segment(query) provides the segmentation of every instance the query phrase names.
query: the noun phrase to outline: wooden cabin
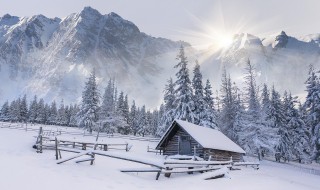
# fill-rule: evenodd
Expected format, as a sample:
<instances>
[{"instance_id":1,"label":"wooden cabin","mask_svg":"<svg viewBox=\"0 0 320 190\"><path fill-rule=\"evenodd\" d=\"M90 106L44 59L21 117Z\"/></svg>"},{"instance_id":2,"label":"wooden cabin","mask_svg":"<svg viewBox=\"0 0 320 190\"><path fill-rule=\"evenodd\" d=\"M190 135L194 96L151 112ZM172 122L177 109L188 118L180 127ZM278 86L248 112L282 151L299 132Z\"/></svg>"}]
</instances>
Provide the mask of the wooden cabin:
<instances>
[{"instance_id":1,"label":"wooden cabin","mask_svg":"<svg viewBox=\"0 0 320 190\"><path fill-rule=\"evenodd\" d=\"M241 161L245 151L239 146L221 132L218 130L200 126L185 121L179 120L175 120L167 130L160 140L156 148L158 150L162 151L164 155L194 155L198 156L207 160L211 157L211 160L229 160L232 156L232 160L237 161Z\"/></svg>"}]
</instances>

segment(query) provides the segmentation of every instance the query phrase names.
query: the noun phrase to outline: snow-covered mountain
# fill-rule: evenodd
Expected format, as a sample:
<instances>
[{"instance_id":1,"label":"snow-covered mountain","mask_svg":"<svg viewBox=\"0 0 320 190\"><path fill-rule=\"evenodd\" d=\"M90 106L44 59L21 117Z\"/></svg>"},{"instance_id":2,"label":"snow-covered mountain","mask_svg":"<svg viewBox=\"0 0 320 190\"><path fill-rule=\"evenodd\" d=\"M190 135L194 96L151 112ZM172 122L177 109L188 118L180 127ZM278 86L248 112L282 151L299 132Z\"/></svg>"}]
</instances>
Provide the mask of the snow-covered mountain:
<instances>
[{"instance_id":1,"label":"snow-covered mountain","mask_svg":"<svg viewBox=\"0 0 320 190\"><path fill-rule=\"evenodd\" d=\"M189 44L180 41L176 42L162 38L156 38L141 32L135 24L122 18L115 13L103 14L90 7L85 7L81 12L72 14L63 19L57 18L50 19L42 15L21 18L7 14L0 18L0 103L8 99L11 100L26 93L31 97L34 93L50 102L53 98L58 101L63 98L65 102L76 102L80 100L82 89L90 71L94 68L96 72L101 90L105 87L109 78L115 78L119 88L129 94L129 97L135 99L138 105L146 104L149 108L157 107L162 100L162 92L167 79L174 76L176 70L172 67L177 63L175 59L181 44L190 47L187 51L190 70L194 63L194 59L198 59L201 64L201 69L205 78L210 78L214 84L214 89L218 89L222 68L226 67L235 82L241 86L246 61L250 59L257 69L258 83L266 82L270 85L274 84L279 91L290 90L294 94L303 94L305 89L304 82L307 76L308 65L313 64L320 69L320 34L309 35L297 38L289 36L283 31L277 34L263 38L244 33L235 35L232 43L229 47L217 52L206 50L197 51L191 48Z\"/></svg>"},{"instance_id":2,"label":"snow-covered mountain","mask_svg":"<svg viewBox=\"0 0 320 190\"><path fill-rule=\"evenodd\" d=\"M244 33L238 34L234 36L233 43L227 48L220 51L203 61L203 67L205 71L213 70L215 74L210 76L213 81L217 84L220 80L222 68L225 66L233 79L240 87L243 79L244 68L248 59L253 63L257 70L258 82L259 84L266 83L270 85L274 84L277 89L283 92L285 90L290 90L293 94L302 95L305 93L305 87L304 82L306 82L309 65L311 64L320 69L320 34L310 35L298 38L288 36L283 30L280 33L263 38L258 37L250 34Z\"/></svg>"},{"instance_id":3,"label":"snow-covered mountain","mask_svg":"<svg viewBox=\"0 0 320 190\"><path fill-rule=\"evenodd\" d=\"M51 19L41 15L20 18L7 14L0 18L0 57L1 75L0 98L2 102L14 96L18 96L23 93L36 94L49 100L62 98L67 102L73 102L81 96L82 87L89 72L95 68L101 89L106 86L106 81L110 78L115 78L119 87L137 100L139 104L148 104L155 107L160 100L163 83L159 84L158 81L163 81L171 75L164 68L172 68L176 53L181 44L189 46L186 42L176 42L162 38L155 38L140 31L138 27L131 22L124 19L115 13L111 13L104 15L90 7L85 7L81 12L72 14L63 19L57 18Z\"/></svg>"}]
</instances>

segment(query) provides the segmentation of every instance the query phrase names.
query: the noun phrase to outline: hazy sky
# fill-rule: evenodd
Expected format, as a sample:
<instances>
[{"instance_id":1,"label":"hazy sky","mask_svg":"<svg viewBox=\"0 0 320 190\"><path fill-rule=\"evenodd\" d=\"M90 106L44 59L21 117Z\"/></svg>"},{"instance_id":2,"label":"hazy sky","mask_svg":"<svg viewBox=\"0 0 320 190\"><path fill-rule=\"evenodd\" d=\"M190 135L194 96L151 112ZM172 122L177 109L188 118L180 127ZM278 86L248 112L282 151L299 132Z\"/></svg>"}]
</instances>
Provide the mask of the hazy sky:
<instances>
[{"instance_id":1,"label":"hazy sky","mask_svg":"<svg viewBox=\"0 0 320 190\"><path fill-rule=\"evenodd\" d=\"M180 39L192 42L196 42L199 33L207 33L216 29L233 33L236 32L247 32L255 34L261 37L284 30L290 35L297 36L313 33L320 33L320 25L318 20L320 17L320 0L0 0L0 15L8 14L19 16L31 16L37 14L42 14L51 18L56 16L62 18L72 13L81 11L86 6L90 6L96 9L102 14L106 14L110 12L115 12L124 18L133 22L139 27L141 31L156 37L164 37L176 40Z\"/></svg>"}]
</instances>

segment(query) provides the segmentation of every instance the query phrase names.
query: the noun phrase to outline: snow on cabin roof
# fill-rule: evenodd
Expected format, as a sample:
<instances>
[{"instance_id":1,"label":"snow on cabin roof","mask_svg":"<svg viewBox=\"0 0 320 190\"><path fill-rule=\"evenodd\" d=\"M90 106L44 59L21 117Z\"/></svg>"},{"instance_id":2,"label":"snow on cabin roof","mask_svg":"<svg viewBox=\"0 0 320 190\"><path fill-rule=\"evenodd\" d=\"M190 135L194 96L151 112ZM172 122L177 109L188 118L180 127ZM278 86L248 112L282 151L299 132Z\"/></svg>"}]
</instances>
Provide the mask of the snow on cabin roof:
<instances>
[{"instance_id":1,"label":"snow on cabin roof","mask_svg":"<svg viewBox=\"0 0 320 190\"><path fill-rule=\"evenodd\" d=\"M179 125L197 141L202 147L207 148L221 150L225 150L233 152L244 153L246 152L239 146L221 132L218 130L200 126L185 121L179 120L175 120Z\"/></svg>"},{"instance_id":2,"label":"snow on cabin roof","mask_svg":"<svg viewBox=\"0 0 320 190\"><path fill-rule=\"evenodd\" d=\"M246 153L243 149L226 136L221 132L218 130L200 126L185 121L179 120L174 120L190 135L204 148L214 149L218 150L222 150L240 153ZM160 139L159 143L161 143L162 139L166 137L165 133L161 139ZM169 128L173 128L172 124ZM168 129L166 133L171 130Z\"/></svg>"}]
</instances>

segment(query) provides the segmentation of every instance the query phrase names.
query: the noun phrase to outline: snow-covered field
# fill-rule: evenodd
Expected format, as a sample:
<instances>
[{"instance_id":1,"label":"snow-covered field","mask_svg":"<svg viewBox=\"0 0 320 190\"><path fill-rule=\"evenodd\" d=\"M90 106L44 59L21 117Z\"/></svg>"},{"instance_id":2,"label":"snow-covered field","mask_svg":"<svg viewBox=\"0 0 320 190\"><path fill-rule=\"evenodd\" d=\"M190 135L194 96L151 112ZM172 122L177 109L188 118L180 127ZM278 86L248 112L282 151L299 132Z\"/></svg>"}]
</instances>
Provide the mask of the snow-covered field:
<instances>
[{"instance_id":1,"label":"snow-covered field","mask_svg":"<svg viewBox=\"0 0 320 190\"><path fill-rule=\"evenodd\" d=\"M281 164L269 161L262 161L259 170L255 170L250 167L242 167L241 170L230 171L229 177L211 180L201 180L201 173L192 175L184 174L172 174L170 178L166 178L162 174L157 182L155 179L156 173L121 173L119 169L130 168L147 167L146 166L126 161L100 156L96 156L95 164L92 166L88 163L83 163L77 164L73 161L66 162L60 165L56 164L55 155L54 151L50 150L46 150L41 154L37 153L32 147L35 142L36 131L26 131L14 129L2 128L0 123L0 190L18 190L22 189L31 190L73 190L92 189L96 190L105 189L166 189L193 189L241 190L320 190L320 175L308 174L308 170L301 170L294 166L286 164ZM111 143L117 142L122 143L127 142L133 146L129 152L121 150L112 150L139 157L161 162L164 157L151 153L147 153L147 146L155 146L155 142L142 141L119 138L111 138L103 137L99 139ZM62 152L62 157L65 158L75 154L71 153ZM94 139L94 137L71 136L70 138L80 138ZM319 166L315 165L316 169L320 170Z\"/></svg>"}]
</instances>

